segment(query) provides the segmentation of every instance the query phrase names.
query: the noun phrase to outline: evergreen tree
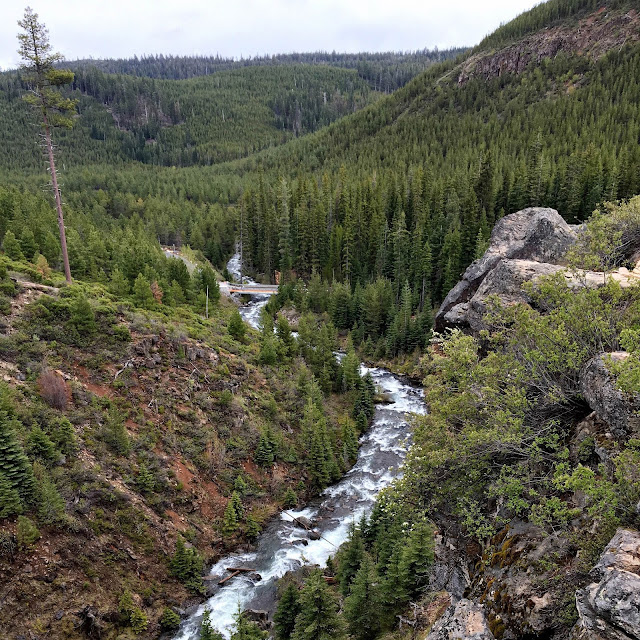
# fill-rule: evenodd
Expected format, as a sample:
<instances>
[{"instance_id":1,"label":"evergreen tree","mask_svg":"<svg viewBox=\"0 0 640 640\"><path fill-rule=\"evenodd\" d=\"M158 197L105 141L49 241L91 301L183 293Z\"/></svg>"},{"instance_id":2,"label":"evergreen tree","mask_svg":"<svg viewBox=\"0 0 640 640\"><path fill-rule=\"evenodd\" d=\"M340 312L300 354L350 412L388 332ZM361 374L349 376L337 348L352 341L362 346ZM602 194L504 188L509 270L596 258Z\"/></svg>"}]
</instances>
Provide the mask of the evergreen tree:
<instances>
[{"instance_id":1,"label":"evergreen tree","mask_svg":"<svg viewBox=\"0 0 640 640\"><path fill-rule=\"evenodd\" d=\"M393 550L384 571L384 578L382 581L380 589L380 596L383 613L383 618L390 626L395 620L395 615L409 600L409 596L407 585L410 578L402 564L402 560L404 541L393 545Z\"/></svg>"},{"instance_id":2,"label":"evergreen tree","mask_svg":"<svg viewBox=\"0 0 640 640\"><path fill-rule=\"evenodd\" d=\"M154 307L155 301L149 281L140 272L135 280L133 287L133 298L136 305L137 306L144 309L150 309Z\"/></svg>"},{"instance_id":3,"label":"evergreen tree","mask_svg":"<svg viewBox=\"0 0 640 640\"><path fill-rule=\"evenodd\" d=\"M24 32L17 36L20 43L19 53L22 60L21 69L24 80L31 86L32 91L23 98L36 109L42 120L45 144L57 213L66 282L71 283L71 279L60 190L58 185L52 138L52 127L72 128L73 121L70 115L75 112L76 102L63 96L55 89L73 82L74 74L70 71L57 68L57 64L63 59L60 53L53 53L48 36L48 31L44 25L38 22L38 15L27 6L23 19L17 22Z\"/></svg>"},{"instance_id":4,"label":"evergreen tree","mask_svg":"<svg viewBox=\"0 0 640 640\"><path fill-rule=\"evenodd\" d=\"M344 614L348 624L350 634L356 640L371 640L375 638L380 629L380 595L377 575L375 565L369 554L365 553L359 568L354 578L349 595L345 600L344 607Z\"/></svg>"},{"instance_id":5,"label":"evergreen tree","mask_svg":"<svg viewBox=\"0 0 640 640\"><path fill-rule=\"evenodd\" d=\"M23 510L22 503L18 492L10 483L4 475L5 474L0 473L0 519L21 514Z\"/></svg>"},{"instance_id":6,"label":"evergreen tree","mask_svg":"<svg viewBox=\"0 0 640 640\"><path fill-rule=\"evenodd\" d=\"M296 618L292 640L344 640L346 636L343 622L338 613L338 606L335 596L327 585L320 570L314 570L309 577L300 593L300 612Z\"/></svg>"},{"instance_id":7,"label":"evergreen tree","mask_svg":"<svg viewBox=\"0 0 640 640\"><path fill-rule=\"evenodd\" d=\"M109 289L112 294L118 298L123 298L129 294L131 288L129 282L120 269L117 266L112 272L109 284Z\"/></svg>"},{"instance_id":8,"label":"evergreen tree","mask_svg":"<svg viewBox=\"0 0 640 640\"><path fill-rule=\"evenodd\" d=\"M38 508L38 519L41 523L46 525L61 524L65 521L65 503L58 490L52 478L45 468L36 462L34 465L34 472L36 476L37 484Z\"/></svg>"},{"instance_id":9,"label":"evergreen tree","mask_svg":"<svg viewBox=\"0 0 640 640\"><path fill-rule=\"evenodd\" d=\"M284 495L283 500L283 508L288 509L295 508L298 503L298 498L296 492L290 487L288 487Z\"/></svg>"},{"instance_id":10,"label":"evergreen tree","mask_svg":"<svg viewBox=\"0 0 640 640\"><path fill-rule=\"evenodd\" d=\"M70 324L81 336L86 337L93 335L97 329L97 325L95 319L95 313L91 305L88 300L83 294L75 298L71 306L71 311Z\"/></svg>"},{"instance_id":11,"label":"evergreen tree","mask_svg":"<svg viewBox=\"0 0 640 640\"><path fill-rule=\"evenodd\" d=\"M246 326L239 312L236 308L232 313L228 323L228 331L231 336L236 340L240 342L243 341L246 331Z\"/></svg>"},{"instance_id":12,"label":"evergreen tree","mask_svg":"<svg viewBox=\"0 0 640 640\"><path fill-rule=\"evenodd\" d=\"M154 489L155 485L155 478L152 472L146 464L143 461L139 466L136 483L142 493L147 494L151 493Z\"/></svg>"},{"instance_id":13,"label":"evergreen tree","mask_svg":"<svg viewBox=\"0 0 640 640\"><path fill-rule=\"evenodd\" d=\"M178 628L180 624L180 616L174 611L170 607L165 607L163 611L162 615L159 621L161 627L163 631L172 631ZM206 640L221 640L218 638L213 638L212 639L210 635ZM201 640L205 637L201 626Z\"/></svg>"},{"instance_id":14,"label":"evergreen tree","mask_svg":"<svg viewBox=\"0 0 640 640\"><path fill-rule=\"evenodd\" d=\"M254 461L261 467L270 467L274 461L274 454L272 445L265 433L262 433L254 455Z\"/></svg>"},{"instance_id":15,"label":"evergreen tree","mask_svg":"<svg viewBox=\"0 0 640 640\"><path fill-rule=\"evenodd\" d=\"M429 575L434 558L434 546L433 527L428 521L421 521L414 524L410 531L402 553L400 564L401 570L406 576L410 576L409 585L410 594L414 596L420 593L428 584Z\"/></svg>"},{"instance_id":16,"label":"evergreen tree","mask_svg":"<svg viewBox=\"0 0 640 640\"><path fill-rule=\"evenodd\" d=\"M28 450L31 456L38 458L46 464L54 462L59 459L59 455L54 444L47 434L41 429L39 425L35 425L31 430L27 440L27 444Z\"/></svg>"},{"instance_id":17,"label":"evergreen tree","mask_svg":"<svg viewBox=\"0 0 640 640\"><path fill-rule=\"evenodd\" d=\"M33 521L27 517L20 515L17 520L16 535L18 546L22 549L27 549L33 545L36 541L40 539L41 535L38 529Z\"/></svg>"},{"instance_id":18,"label":"evergreen tree","mask_svg":"<svg viewBox=\"0 0 640 640\"><path fill-rule=\"evenodd\" d=\"M349 530L349 536L346 542L341 546L338 574L338 579L343 596L347 596L350 592L351 586L365 554L364 544L360 528L352 521Z\"/></svg>"},{"instance_id":19,"label":"evergreen tree","mask_svg":"<svg viewBox=\"0 0 640 640\"><path fill-rule=\"evenodd\" d=\"M15 427L19 423L11 421L5 411L0 411L0 471L10 486L18 492L22 501L28 502L33 500L35 493L35 481L32 468L16 436Z\"/></svg>"},{"instance_id":20,"label":"evergreen tree","mask_svg":"<svg viewBox=\"0 0 640 640\"><path fill-rule=\"evenodd\" d=\"M3 241L3 248L5 253L10 259L18 261L24 259L24 255L21 248L20 244L12 231L6 231Z\"/></svg>"},{"instance_id":21,"label":"evergreen tree","mask_svg":"<svg viewBox=\"0 0 640 640\"><path fill-rule=\"evenodd\" d=\"M182 538L179 536L176 544L176 550L170 561L169 566L171 573L179 580L190 590L200 594L204 592L204 586L202 578L203 561L196 549L192 547L187 548Z\"/></svg>"},{"instance_id":22,"label":"evergreen tree","mask_svg":"<svg viewBox=\"0 0 640 640\"><path fill-rule=\"evenodd\" d=\"M300 601L299 590L294 582L289 583L279 599L277 608L273 618L277 640L289 640L294 630L296 619L300 611Z\"/></svg>"},{"instance_id":23,"label":"evergreen tree","mask_svg":"<svg viewBox=\"0 0 640 640\"><path fill-rule=\"evenodd\" d=\"M229 500L226 505L223 517L223 531L226 535L230 536L237 530L238 526L238 520L237 513L232 500Z\"/></svg>"}]
</instances>

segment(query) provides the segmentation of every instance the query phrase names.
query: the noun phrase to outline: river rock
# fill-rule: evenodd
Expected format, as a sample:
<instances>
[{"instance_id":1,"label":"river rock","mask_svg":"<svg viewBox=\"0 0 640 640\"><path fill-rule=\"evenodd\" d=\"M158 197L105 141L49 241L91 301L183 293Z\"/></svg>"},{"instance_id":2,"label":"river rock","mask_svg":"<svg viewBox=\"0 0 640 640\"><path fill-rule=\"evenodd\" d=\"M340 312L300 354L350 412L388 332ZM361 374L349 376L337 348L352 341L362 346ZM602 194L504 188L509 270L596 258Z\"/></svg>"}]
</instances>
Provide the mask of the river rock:
<instances>
[{"instance_id":1,"label":"river rock","mask_svg":"<svg viewBox=\"0 0 640 640\"><path fill-rule=\"evenodd\" d=\"M589 405L599 418L607 424L614 437L619 438L624 438L638 432L640 427L640 418L637 413L640 409L640 394L624 394L617 386L609 371L609 365L613 362L621 362L630 356L625 352L615 352L606 354L600 354L588 362L581 374L580 383L582 394Z\"/></svg>"},{"instance_id":2,"label":"river rock","mask_svg":"<svg viewBox=\"0 0 640 640\"><path fill-rule=\"evenodd\" d=\"M313 527L313 523L310 519L303 516L298 516L294 521L295 524L307 530L311 529Z\"/></svg>"},{"instance_id":3,"label":"river rock","mask_svg":"<svg viewBox=\"0 0 640 640\"><path fill-rule=\"evenodd\" d=\"M257 624L262 630L266 630L270 629L269 615L267 611L261 610L248 609L242 612L243 617Z\"/></svg>"},{"instance_id":4,"label":"river rock","mask_svg":"<svg viewBox=\"0 0 640 640\"><path fill-rule=\"evenodd\" d=\"M574 243L577 237L576 230L564 221L557 211L547 208L529 208L504 217L495 225L491 237L489 247L481 259L475 261L467 268L461 281L449 292L435 318L435 329L440 332L450 324L445 317L456 306L470 301L487 275L503 259L517 259L556 264L560 263L569 247ZM461 320L463 309L460 308L448 318Z\"/></svg>"},{"instance_id":5,"label":"river rock","mask_svg":"<svg viewBox=\"0 0 640 640\"><path fill-rule=\"evenodd\" d=\"M309 539L313 541L318 540L321 538L321 534L317 531L313 530L309 532Z\"/></svg>"},{"instance_id":6,"label":"river rock","mask_svg":"<svg viewBox=\"0 0 640 640\"><path fill-rule=\"evenodd\" d=\"M426 640L457 640L461 639L476 640L494 640L494 636L489 627L483 606L467 599L462 599L450 607L434 625Z\"/></svg>"},{"instance_id":7,"label":"river rock","mask_svg":"<svg viewBox=\"0 0 640 640\"><path fill-rule=\"evenodd\" d=\"M640 638L640 532L619 528L590 574L595 581L576 594L576 603L579 619L572 631L571 640L627 640Z\"/></svg>"}]
</instances>

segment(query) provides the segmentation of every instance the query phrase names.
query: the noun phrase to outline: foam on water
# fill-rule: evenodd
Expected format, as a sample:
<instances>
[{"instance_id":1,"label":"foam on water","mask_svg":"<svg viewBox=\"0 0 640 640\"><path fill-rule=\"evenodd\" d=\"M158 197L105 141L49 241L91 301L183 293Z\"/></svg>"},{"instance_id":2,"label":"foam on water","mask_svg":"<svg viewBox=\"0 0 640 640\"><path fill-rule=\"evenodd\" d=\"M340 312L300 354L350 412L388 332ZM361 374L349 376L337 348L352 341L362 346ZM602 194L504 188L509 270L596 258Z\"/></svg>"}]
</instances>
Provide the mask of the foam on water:
<instances>
[{"instance_id":1,"label":"foam on water","mask_svg":"<svg viewBox=\"0 0 640 640\"><path fill-rule=\"evenodd\" d=\"M258 539L255 552L226 556L213 566L209 573L214 583L228 575L227 566L250 566L255 568L262 579L256 583L244 574L231 580L222 587L183 624L176 636L176 640L195 640L198 636L200 620L205 606L209 607L213 624L228 638L232 633L234 617L239 608L272 609L275 599L276 580L290 570L294 570L305 564L325 565L327 560L347 538L350 524L370 510L379 491L401 475L401 466L407 450L411 427L405 414L409 412L423 414L425 409L421 391L381 368L368 368L362 365L361 374L370 373L377 386L385 392L389 400L388 404L377 405L372 427L361 438L358 459L353 467L339 482L325 490L322 495L304 509L283 513L269 524ZM257 328L261 310L267 299L253 301L240 309L243 319ZM296 525L294 519L303 517L313 520L316 530L322 537L317 540L310 540L308 531ZM233 275L239 277L239 256L234 256L227 267Z\"/></svg>"}]
</instances>

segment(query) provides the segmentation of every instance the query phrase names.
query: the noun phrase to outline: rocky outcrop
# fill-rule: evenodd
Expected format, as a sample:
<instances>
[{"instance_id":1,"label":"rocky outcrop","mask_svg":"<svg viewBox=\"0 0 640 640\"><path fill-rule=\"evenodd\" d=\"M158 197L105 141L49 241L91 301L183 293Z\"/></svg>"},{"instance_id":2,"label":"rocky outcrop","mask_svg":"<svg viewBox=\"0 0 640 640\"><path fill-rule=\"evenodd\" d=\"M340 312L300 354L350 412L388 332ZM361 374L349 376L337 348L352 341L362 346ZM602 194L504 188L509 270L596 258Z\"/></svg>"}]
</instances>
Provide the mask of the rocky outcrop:
<instances>
[{"instance_id":1,"label":"rocky outcrop","mask_svg":"<svg viewBox=\"0 0 640 640\"><path fill-rule=\"evenodd\" d=\"M547 208L529 208L503 217L495 226L491 236L489 247L482 258L471 264L465 272L461 281L449 292L435 318L435 329L440 332L447 326L466 323L466 304L470 302L487 276L503 260L519 260L540 263L559 264L569 248L575 241L577 237L575 228L567 224L557 211Z\"/></svg>"},{"instance_id":2,"label":"rocky outcrop","mask_svg":"<svg viewBox=\"0 0 640 640\"><path fill-rule=\"evenodd\" d=\"M630 355L624 351L598 355L589 361L582 372L580 381L581 391L585 399L591 408L602 421L609 425L609 429L615 438L625 438L640 431L640 396L625 394L618 387L609 370L611 363L620 362Z\"/></svg>"},{"instance_id":3,"label":"rocky outcrop","mask_svg":"<svg viewBox=\"0 0 640 640\"><path fill-rule=\"evenodd\" d=\"M461 599L464 593L471 583L465 555L456 541L448 539L441 535L435 535L435 559L431 574L429 587L432 592L446 591L451 597L453 603Z\"/></svg>"},{"instance_id":4,"label":"rocky outcrop","mask_svg":"<svg viewBox=\"0 0 640 640\"><path fill-rule=\"evenodd\" d=\"M482 52L471 56L462 64L458 77L458 83L462 85L475 77L487 79L501 76L508 73L520 74L532 63L539 64L542 60L554 58L559 52L583 55L596 59L604 55L612 49L622 47L626 44L640 39L640 15L633 9L627 12L618 13L607 11L598 12L580 21L579 26L572 25L553 27L542 30L496 52Z\"/></svg>"},{"instance_id":5,"label":"rocky outcrop","mask_svg":"<svg viewBox=\"0 0 640 640\"><path fill-rule=\"evenodd\" d=\"M466 599L462 599L448 609L445 613L434 625L426 640L457 640L463 638L469 640L494 640L494 636L489 627L483 606Z\"/></svg>"},{"instance_id":6,"label":"rocky outcrop","mask_svg":"<svg viewBox=\"0 0 640 640\"><path fill-rule=\"evenodd\" d=\"M619 529L606 548L599 561L590 574L594 582L578 592L576 598L579 619L572 632L571 640L627 640L640 638L640 533L624 529Z\"/></svg>"}]
</instances>

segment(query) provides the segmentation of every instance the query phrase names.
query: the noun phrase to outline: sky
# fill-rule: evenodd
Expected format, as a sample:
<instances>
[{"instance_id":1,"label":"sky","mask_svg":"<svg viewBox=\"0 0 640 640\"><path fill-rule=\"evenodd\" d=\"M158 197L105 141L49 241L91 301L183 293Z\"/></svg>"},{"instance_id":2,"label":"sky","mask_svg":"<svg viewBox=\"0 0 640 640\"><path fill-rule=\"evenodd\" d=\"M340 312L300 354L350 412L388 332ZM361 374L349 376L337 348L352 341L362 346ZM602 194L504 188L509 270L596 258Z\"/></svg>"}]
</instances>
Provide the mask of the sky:
<instances>
[{"instance_id":1,"label":"sky","mask_svg":"<svg viewBox=\"0 0 640 640\"><path fill-rule=\"evenodd\" d=\"M17 24L28 1L49 29L51 45L68 59L120 57L158 53L180 55L218 55L236 58L278 53L317 51L357 52L362 51L406 51L426 48L473 45L504 22L537 4L538 0L106 0L1 0L3 18L0 24L0 69L17 67Z\"/></svg>"}]
</instances>

